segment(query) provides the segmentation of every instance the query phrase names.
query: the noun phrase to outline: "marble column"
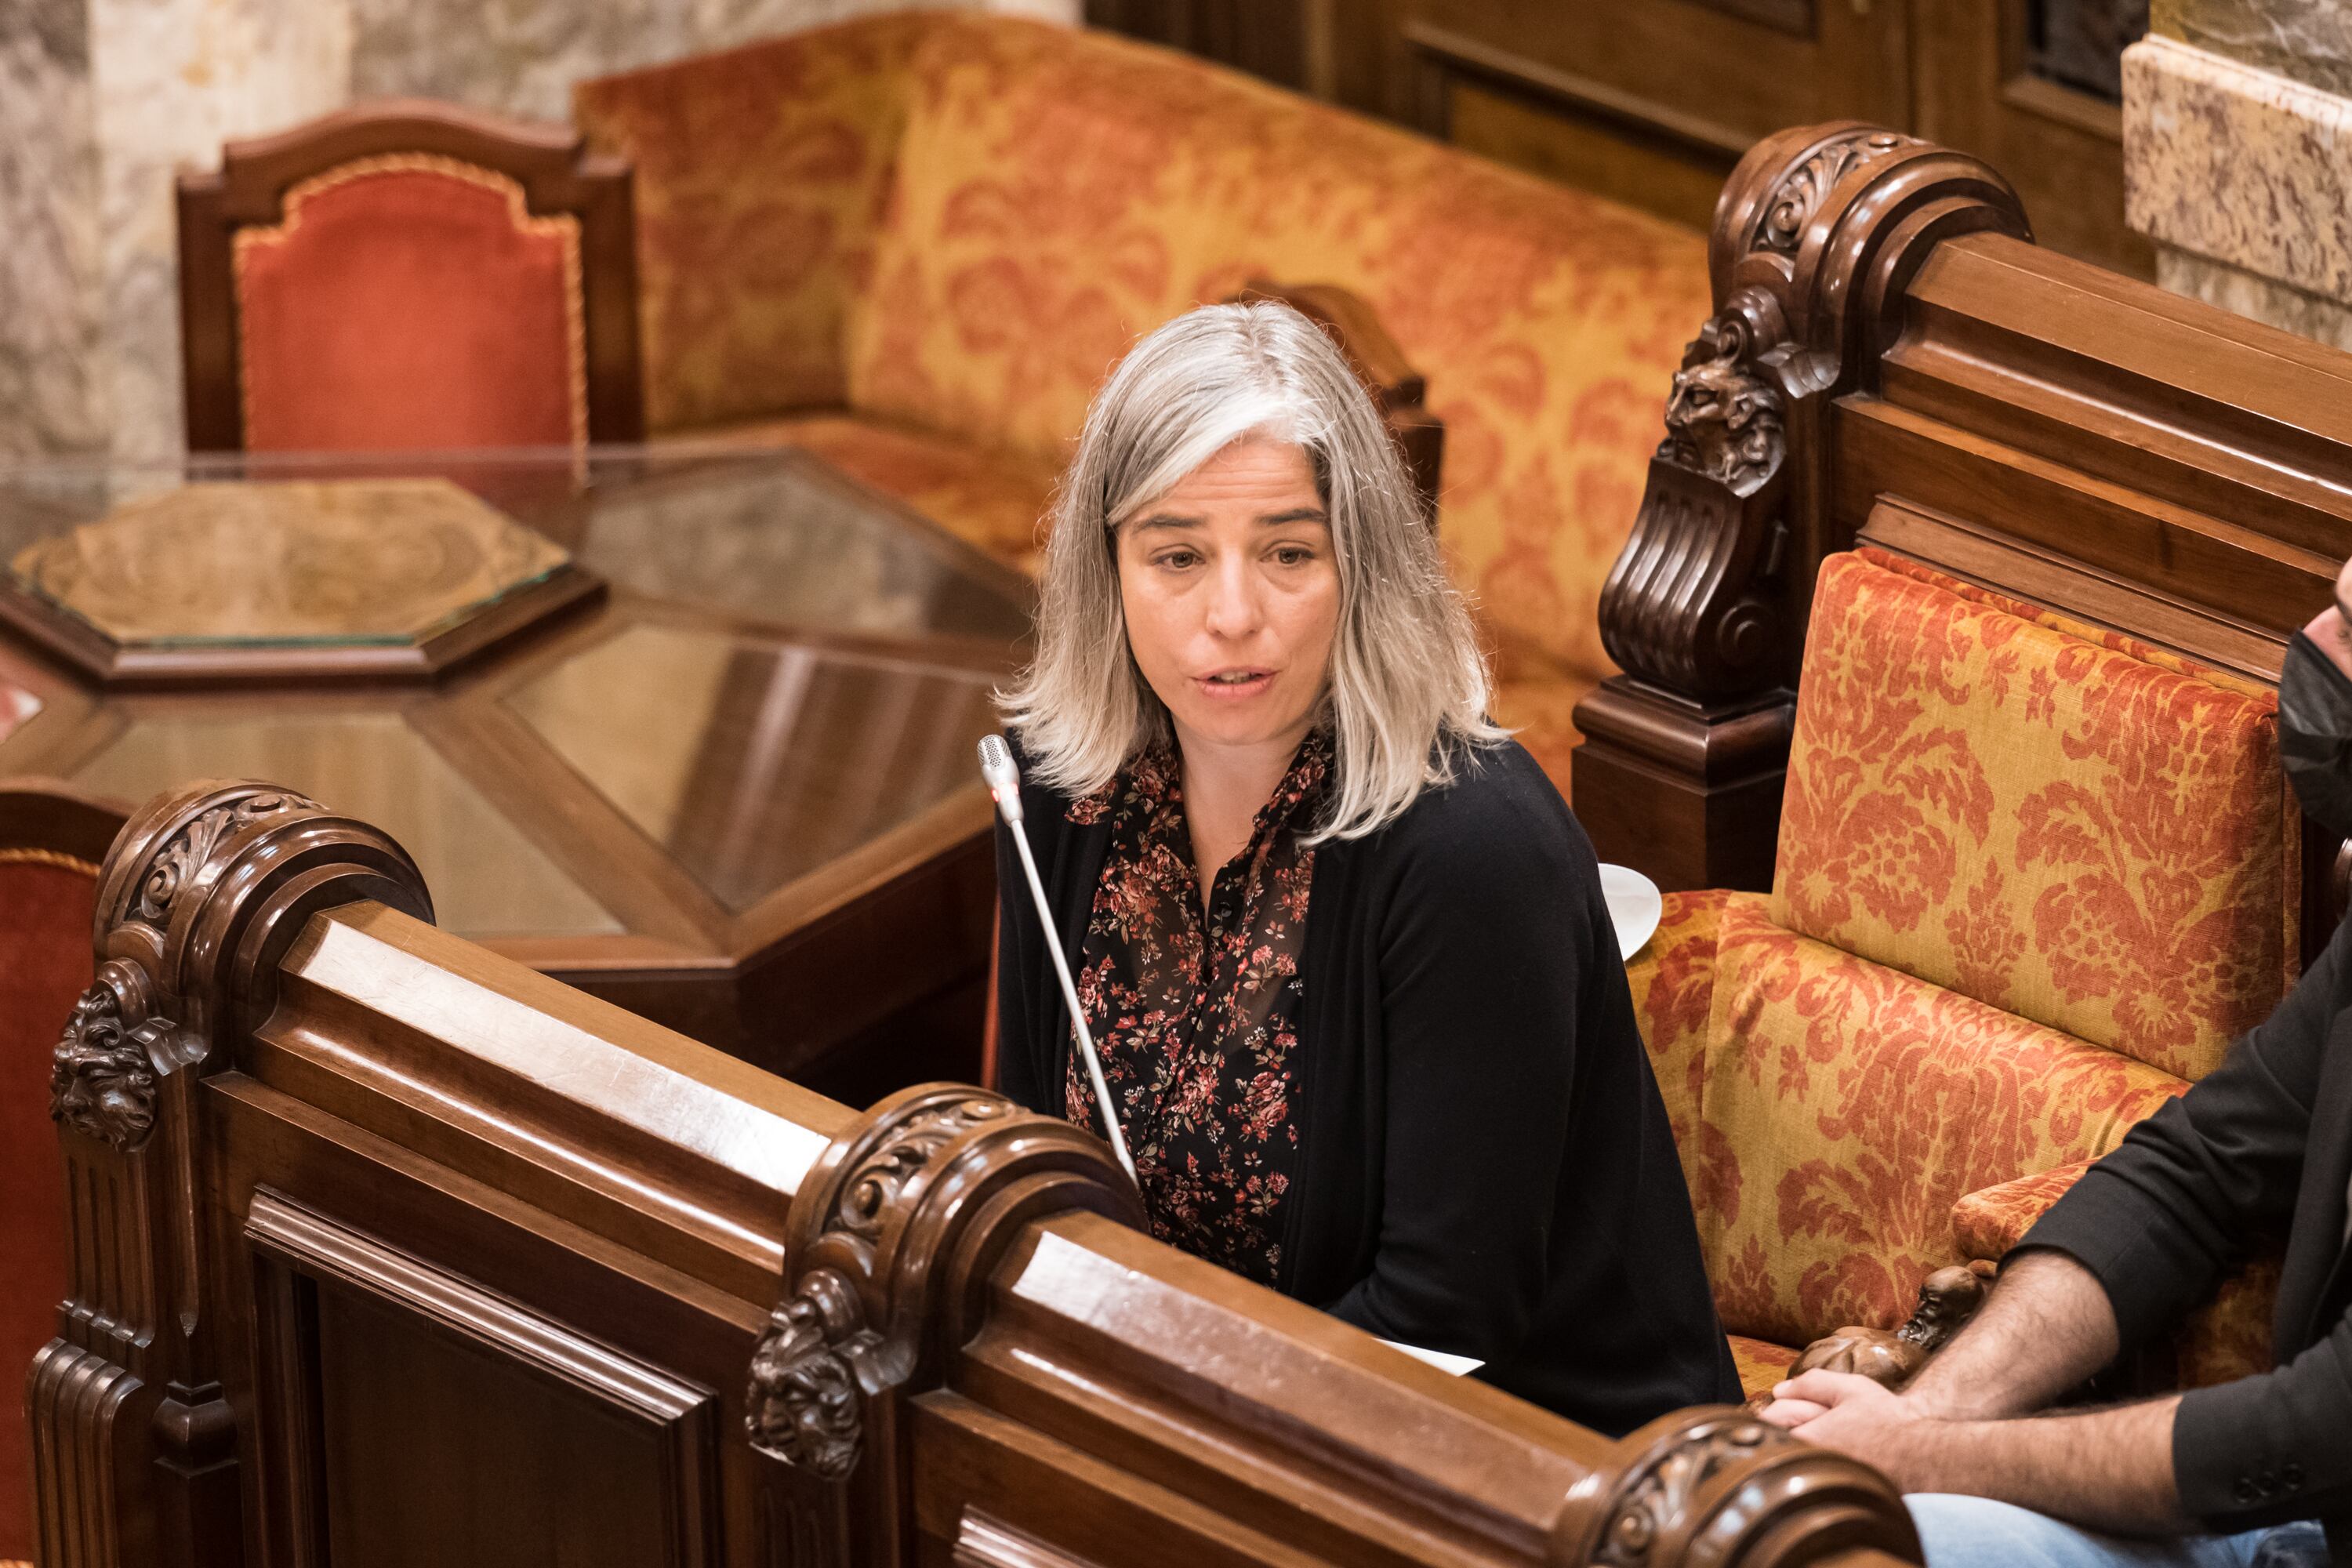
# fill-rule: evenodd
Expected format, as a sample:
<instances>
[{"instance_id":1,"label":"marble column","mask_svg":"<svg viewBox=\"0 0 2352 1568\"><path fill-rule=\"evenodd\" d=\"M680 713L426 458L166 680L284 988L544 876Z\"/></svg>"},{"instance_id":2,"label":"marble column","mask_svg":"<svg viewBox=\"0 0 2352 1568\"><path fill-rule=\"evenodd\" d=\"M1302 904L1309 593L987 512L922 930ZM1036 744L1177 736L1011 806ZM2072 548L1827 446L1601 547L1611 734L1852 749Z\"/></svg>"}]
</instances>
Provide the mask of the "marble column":
<instances>
[{"instance_id":1,"label":"marble column","mask_svg":"<svg viewBox=\"0 0 2352 1568\"><path fill-rule=\"evenodd\" d=\"M573 80L904 5L909 0L0 0L0 457L87 453L132 459L173 452L182 432L173 176L179 166L215 166L222 141L278 130L362 98L399 94L439 98L521 117L564 120ZM1076 24L1081 0L944 0L949 3Z\"/></svg>"},{"instance_id":2,"label":"marble column","mask_svg":"<svg viewBox=\"0 0 2352 1568\"><path fill-rule=\"evenodd\" d=\"M2352 350L2352 10L2340 0L2155 0L2150 37L2126 52L2123 69L2126 219L2158 243L2158 280L2166 287L2314 339Z\"/></svg>"},{"instance_id":3,"label":"marble column","mask_svg":"<svg viewBox=\"0 0 2352 1568\"><path fill-rule=\"evenodd\" d=\"M109 419L98 373L102 320L98 209L98 166L86 0L22 0L0 6L0 457L97 449L105 444Z\"/></svg>"}]
</instances>

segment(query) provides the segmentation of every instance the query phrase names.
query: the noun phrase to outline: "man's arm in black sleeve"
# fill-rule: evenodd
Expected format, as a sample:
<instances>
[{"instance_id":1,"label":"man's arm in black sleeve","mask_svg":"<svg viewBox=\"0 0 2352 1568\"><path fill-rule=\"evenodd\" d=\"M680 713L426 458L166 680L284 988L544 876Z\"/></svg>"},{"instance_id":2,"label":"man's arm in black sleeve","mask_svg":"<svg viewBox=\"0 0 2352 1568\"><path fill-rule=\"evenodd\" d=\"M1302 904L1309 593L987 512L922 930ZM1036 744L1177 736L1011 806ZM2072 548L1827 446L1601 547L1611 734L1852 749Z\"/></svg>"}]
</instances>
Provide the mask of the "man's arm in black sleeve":
<instances>
[{"instance_id":1,"label":"man's arm in black sleeve","mask_svg":"<svg viewBox=\"0 0 2352 1568\"><path fill-rule=\"evenodd\" d=\"M2030 1230L2019 1248L2049 1247L2074 1257L2096 1277L2114 1307L2122 1347L2127 1351L2166 1327L2209 1293L2255 1229L2279 1226L2292 1212L2311 1125L2311 1112L2330 1028L2344 1002L2341 992L2352 923L2348 921L2273 1016L2236 1044L2221 1068L2137 1127Z\"/></svg>"}]
</instances>

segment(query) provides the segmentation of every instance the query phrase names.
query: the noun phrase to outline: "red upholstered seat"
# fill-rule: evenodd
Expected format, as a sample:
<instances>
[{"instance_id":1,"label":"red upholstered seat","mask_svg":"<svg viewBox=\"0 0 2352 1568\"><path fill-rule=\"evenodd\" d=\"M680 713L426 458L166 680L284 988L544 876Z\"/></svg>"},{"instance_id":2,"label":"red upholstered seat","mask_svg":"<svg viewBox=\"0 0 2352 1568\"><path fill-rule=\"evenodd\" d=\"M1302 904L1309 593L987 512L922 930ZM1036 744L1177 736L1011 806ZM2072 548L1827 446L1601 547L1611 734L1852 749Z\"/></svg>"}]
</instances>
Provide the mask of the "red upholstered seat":
<instances>
[{"instance_id":1,"label":"red upholstered seat","mask_svg":"<svg viewBox=\"0 0 2352 1568\"><path fill-rule=\"evenodd\" d=\"M63 1168L48 1112L51 1051L79 994L91 983L95 865L55 852L0 847L0 1363L9 1389L8 1419L0 1422L0 1559L32 1557L34 1547L27 1429L22 1411L23 1374L37 1352L55 1332L55 1309L68 1291Z\"/></svg>"},{"instance_id":2,"label":"red upholstered seat","mask_svg":"<svg viewBox=\"0 0 2352 1568\"><path fill-rule=\"evenodd\" d=\"M583 444L587 438L579 223L572 216L531 216L519 184L495 172L446 158L394 154L356 161L304 183L287 194L283 223L240 231L234 246L247 450L335 450Z\"/></svg>"}]
</instances>

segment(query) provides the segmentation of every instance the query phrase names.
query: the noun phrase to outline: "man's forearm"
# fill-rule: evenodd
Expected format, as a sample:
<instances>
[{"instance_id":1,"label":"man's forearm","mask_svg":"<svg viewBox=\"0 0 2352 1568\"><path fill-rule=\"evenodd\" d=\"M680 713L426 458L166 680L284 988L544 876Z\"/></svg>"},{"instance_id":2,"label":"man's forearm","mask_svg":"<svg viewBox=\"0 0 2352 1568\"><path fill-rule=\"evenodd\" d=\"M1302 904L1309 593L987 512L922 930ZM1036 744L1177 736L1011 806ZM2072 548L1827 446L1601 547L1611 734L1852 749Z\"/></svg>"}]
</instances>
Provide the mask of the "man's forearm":
<instances>
[{"instance_id":1,"label":"man's forearm","mask_svg":"<svg viewBox=\"0 0 2352 1568\"><path fill-rule=\"evenodd\" d=\"M1941 1418L1966 1422L1997 1420L2037 1411L2114 1360L2119 1346L2116 1319L2104 1289L2086 1268L2063 1254L2035 1250L2006 1265L1992 1293L1975 1319L1913 1379L1904 1394Z\"/></svg>"},{"instance_id":2,"label":"man's forearm","mask_svg":"<svg viewBox=\"0 0 2352 1568\"><path fill-rule=\"evenodd\" d=\"M1917 1455L1902 1479L1906 1489L1961 1492L1995 1499L2109 1532L2147 1535L2178 1533L2196 1527L2181 1510L2171 1457L2171 1433L2178 1395L2141 1404L2072 1414L2008 1421L1960 1421L1927 1424Z\"/></svg>"}]
</instances>

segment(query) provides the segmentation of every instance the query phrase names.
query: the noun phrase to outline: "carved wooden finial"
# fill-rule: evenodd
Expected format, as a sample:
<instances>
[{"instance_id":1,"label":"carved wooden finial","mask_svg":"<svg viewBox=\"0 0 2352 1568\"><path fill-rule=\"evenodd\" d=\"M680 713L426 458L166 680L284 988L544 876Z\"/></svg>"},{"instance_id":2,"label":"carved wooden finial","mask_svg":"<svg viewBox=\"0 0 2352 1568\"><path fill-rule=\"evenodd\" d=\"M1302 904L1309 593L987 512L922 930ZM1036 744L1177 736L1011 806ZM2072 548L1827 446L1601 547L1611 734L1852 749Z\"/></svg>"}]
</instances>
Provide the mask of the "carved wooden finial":
<instances>
[{"instance_id":1,"label":"carved wooden finial","mask_svg":"<svg viewBox=\"0 0 2352 1568\"><path fill-rule=\"evenodd\" d=\"M77 1005L52 1056L52 1118L121 1152L141 1148L155 1124L160 1081L205 1058L234 1004L261 1005L275 975L275 959L311 911L369 897L430 919L430 903L413 861L381 831L337 816L299 794L257 782L206 783L153 800L127 824L101 868L96 918L98 975Z\"/></svg>"},{"instance_id":2,"label":"carved wooden finial","mask_svg":"<svg viewBox=\"0 0 2352 1568\"><path fill-rule=\"evenodd\" d=\"M753 1354L746 1421L754 1447L804 1474L830 1483L850 1479L868 1448L869 1405L924 1378L942 1346L966 1337L961 1317L971 1282L984 1276L1022 1224L1043 1214L1085 1208L1140 1226L1141 1199L1105 1144L1066 1121L1029 1114L1001 1095L963 1085L933 1083L889 1096L834 1141L801 1184L786 1226L785 1290Z\"/></svg>"},{"instance_id":3,"label":"carved wooden finial","mask_svg":"<svg viewBox=\"0 0 2352 1568\"><path fill-rule=\"evenodd\" d=\"M1818 1559L1823 1547L1876 1549L1909 1562L1920 1561L1917 1536L1893 1485L1859 1460L1802 1442L1740 1410L1703 1406L1669 1415L1631 1435L1618 1446L1626 1461L1597 1470L1570 1494L1552 1539L1551 1563L1622 1568L1662 1568L1708 1563L1727 1568L1778 1568Z\"/></svg>"}]
</instances>

